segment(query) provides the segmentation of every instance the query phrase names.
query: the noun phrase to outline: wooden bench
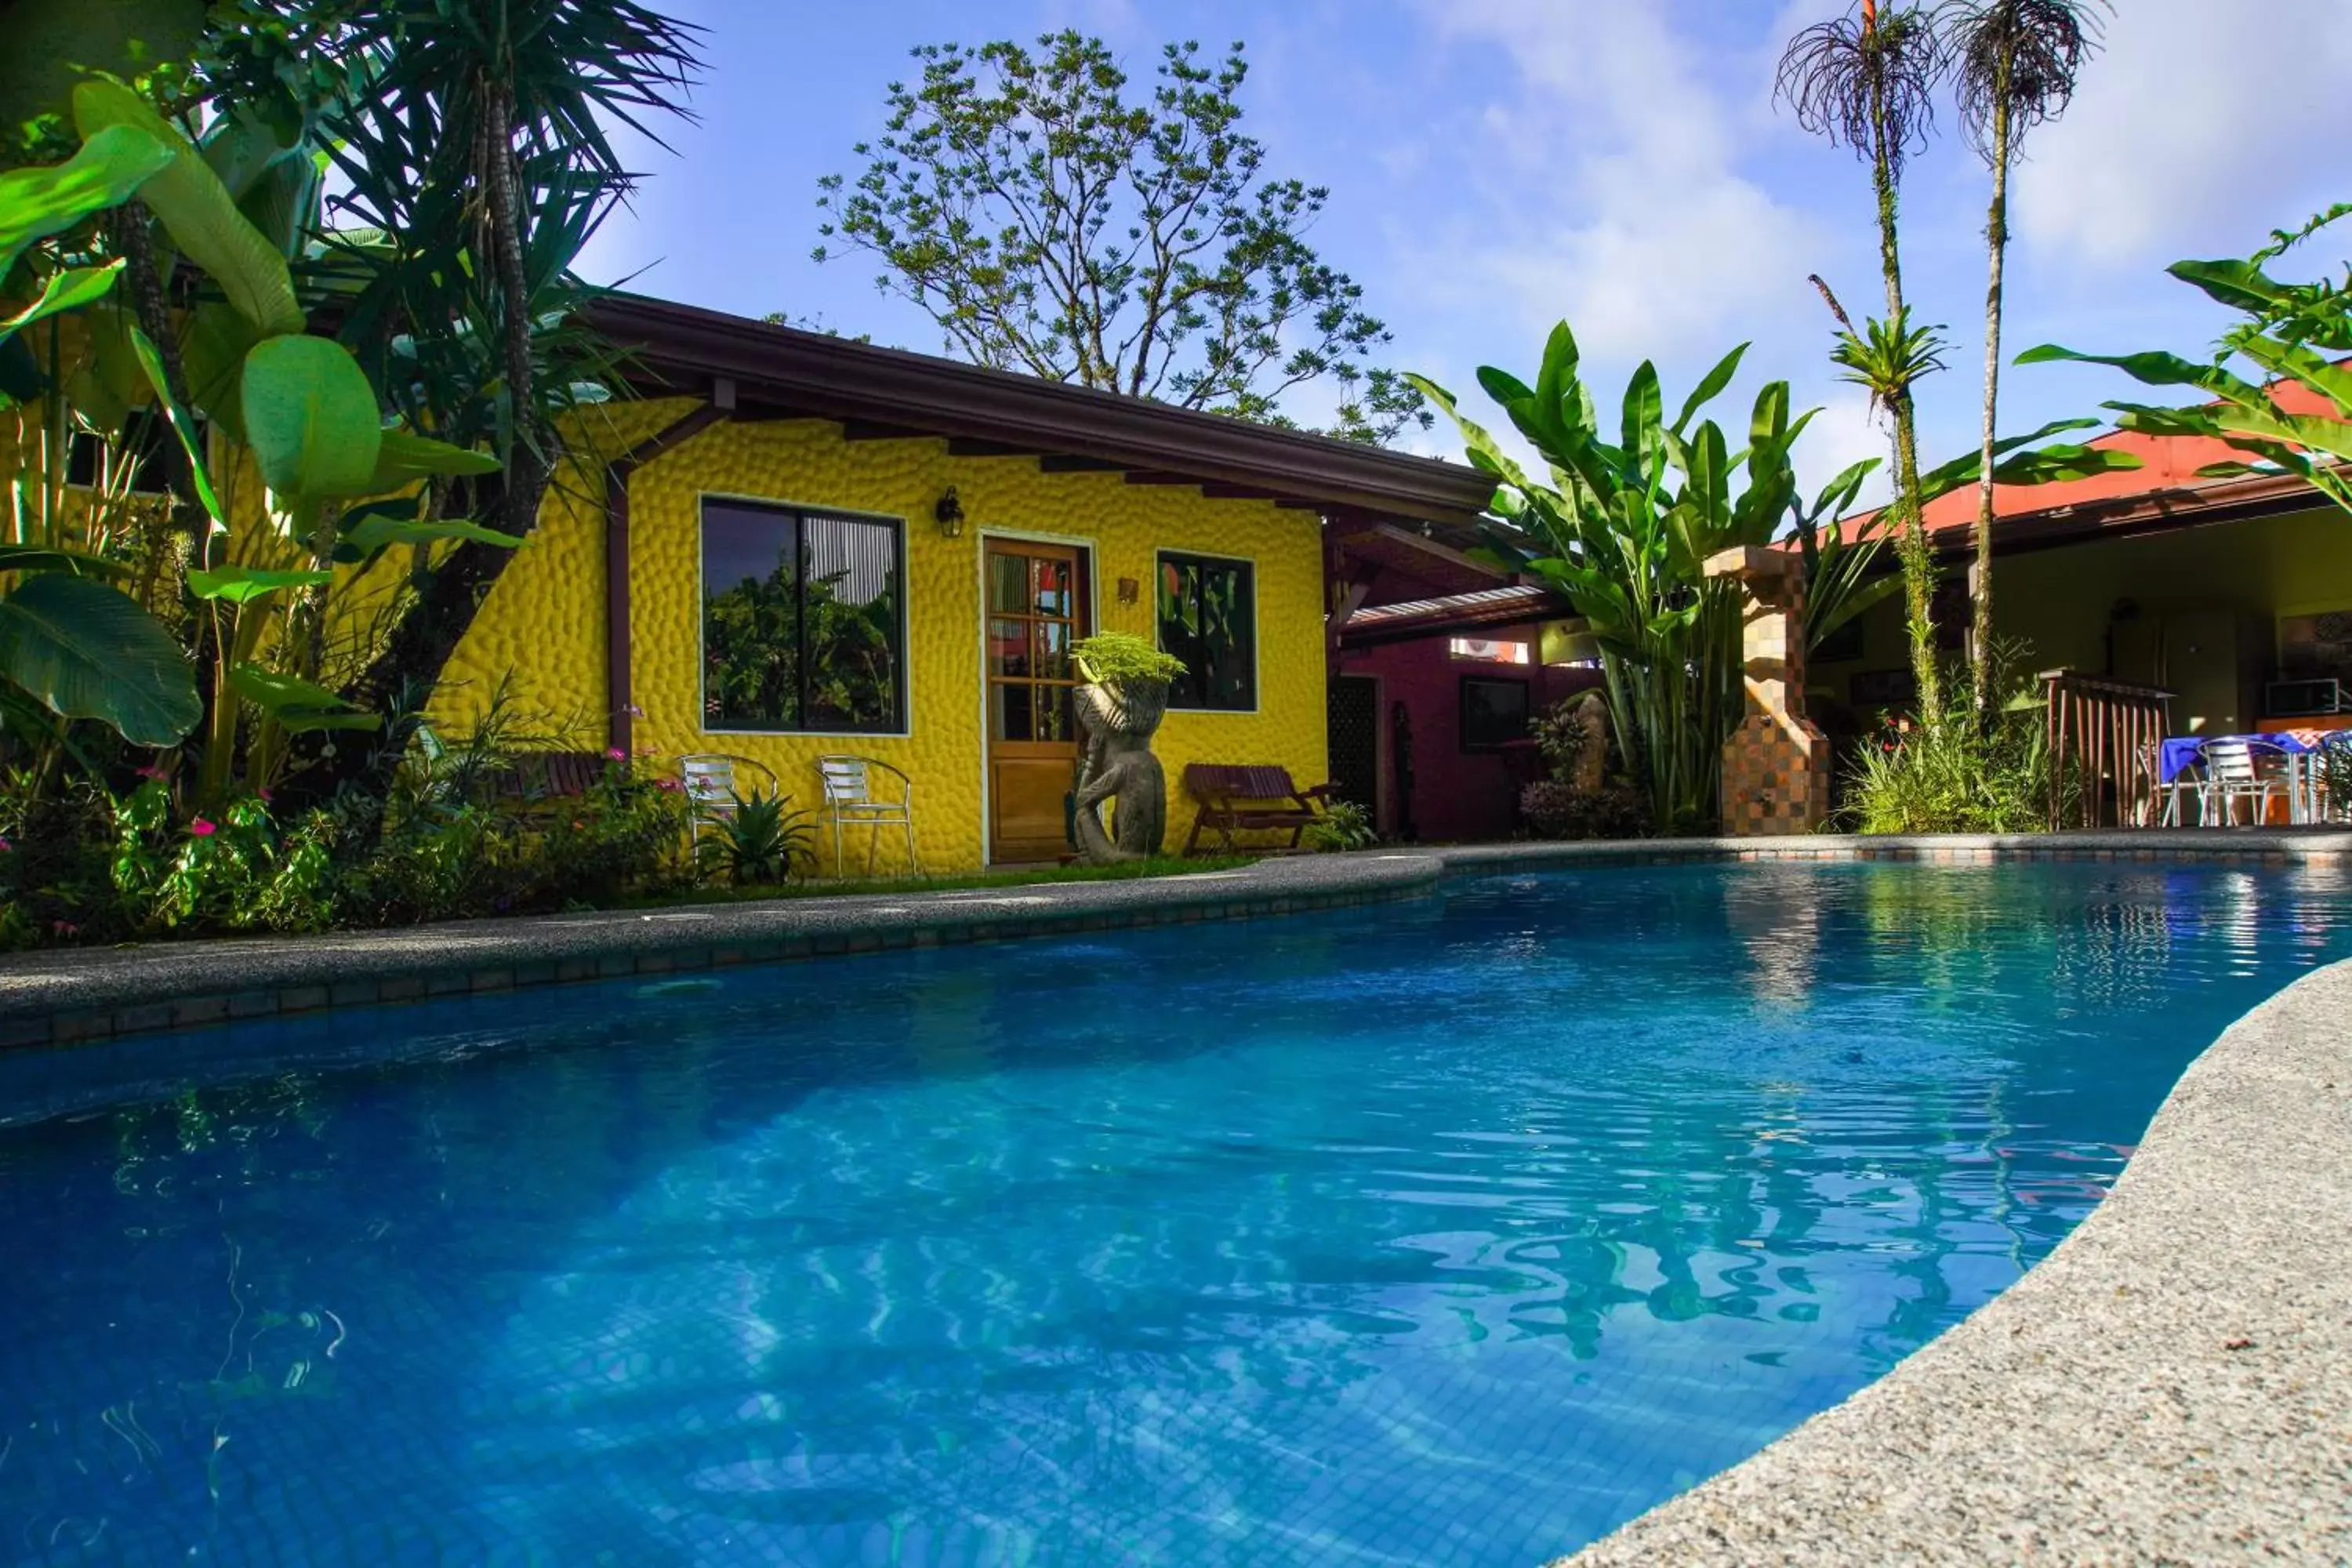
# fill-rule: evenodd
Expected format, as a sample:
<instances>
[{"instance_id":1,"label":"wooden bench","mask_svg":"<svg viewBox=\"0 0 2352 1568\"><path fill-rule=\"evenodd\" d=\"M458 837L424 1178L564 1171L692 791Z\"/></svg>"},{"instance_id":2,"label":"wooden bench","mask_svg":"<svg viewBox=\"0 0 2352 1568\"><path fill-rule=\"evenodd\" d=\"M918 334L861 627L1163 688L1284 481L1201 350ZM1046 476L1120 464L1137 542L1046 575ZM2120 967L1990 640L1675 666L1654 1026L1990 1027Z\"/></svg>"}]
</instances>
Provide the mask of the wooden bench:
<instances>
[{"instance_id":1,"label":"wooden bench","mask_svg":"<svg viewBox=\"0 0 2352 1568\"><path fill-rule=\"evenodd\" d=\"M1237 849L1234 836L1237 831L1290 830L1289 849L1298 848L1304 830L1322 816L1322 804L1335 787L1328 784L1301 791L1282 766L1191 763L1183 770L1183 786L1199 805L1183 853L1189 857L1196 853L1204 829L1219 833L1219 847L1228 853Z\"/></svg>"}]
</instances>

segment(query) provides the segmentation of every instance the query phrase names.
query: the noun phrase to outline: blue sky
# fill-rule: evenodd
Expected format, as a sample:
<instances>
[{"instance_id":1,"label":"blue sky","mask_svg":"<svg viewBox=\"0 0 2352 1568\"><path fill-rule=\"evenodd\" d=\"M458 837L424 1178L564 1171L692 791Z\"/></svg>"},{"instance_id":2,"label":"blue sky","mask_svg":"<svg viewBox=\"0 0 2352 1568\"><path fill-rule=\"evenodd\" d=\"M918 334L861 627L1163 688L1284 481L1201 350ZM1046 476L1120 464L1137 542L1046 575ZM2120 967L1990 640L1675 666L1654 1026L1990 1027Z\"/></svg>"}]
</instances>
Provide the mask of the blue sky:
<instances>
[{"instance_id":1,"label":"blue sky","mask_svg":"<svg viewBox=\"0 0 2352 1568\"><path fill-rule=\"evenodd\" d=\"M1530 376L1549 326L1565 316L1578 333L1606 418L1634 364L1654 359L1672 403L1728 346L1750 339L1749 371L1717 410L1732 425L1762 379L1791 380L1800 406L1823 406L1800 462L1815 483L1885 441L1824 359L1830 322L1805 276L1821 271L1856 312L1880 307L1867 172L1848 154L1805 135L1770 101L1773 60L1793 31L1836 10L1836 0L1286 0L1280 6L1215 0L877 0L841 6L787 0L665 0L665 9L706 26L709 71L693 96L699 122L668 129L671 151L632 145L646 187L594 241L583 268L592 278L751 316L779 309L883 342L937 353L941 335L919 310L877 292L869 258L815 263L818 177L858 169L852 145L880 130L886 83L913 75L907 51L919 42L979 42L1074 26L1105 37L1141 80L1168 39L1248 44L1245 126L1267 146L1269 172L1331 188L1315 238L1326 259L1351 273L1395 334L1388 360L1475 396L1475 367L1492 363ZM2330 0L2123 0L2068 118L2036 133L2014 187L2008 350L2053 339L2093 350L2201 346L2222 318L2159 268L2177 257L2240 254L2330 200L2352 197L2341 154L2352 137L2352 5ZM1905 184L1906 279L1918 314L1950 326L1952 369L1921 391L1923 448L1932 460L1973 446L1981 358L1985 171L1947 124ZM2095 369L2013 368L2005 380L2004 428L2086 411L2127 385ZM2350 231L2311 252L2315 269L2352 251ZM1408 444L1452 455L1444 427Z\"/></svg>"}]
</instances>

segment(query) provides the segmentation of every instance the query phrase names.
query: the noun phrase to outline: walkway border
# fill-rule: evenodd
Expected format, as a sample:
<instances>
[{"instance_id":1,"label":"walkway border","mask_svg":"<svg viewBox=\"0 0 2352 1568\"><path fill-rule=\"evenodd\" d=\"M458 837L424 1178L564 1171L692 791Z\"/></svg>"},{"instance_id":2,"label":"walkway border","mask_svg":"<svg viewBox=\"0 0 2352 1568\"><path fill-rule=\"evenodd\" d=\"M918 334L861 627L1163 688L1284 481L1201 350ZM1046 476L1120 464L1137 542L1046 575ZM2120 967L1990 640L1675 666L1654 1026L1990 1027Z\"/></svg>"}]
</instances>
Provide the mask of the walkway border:
<instances>
[{"instance_id":1,"label":"walkway border","mask_svg":"<svg viewBox=\"0 0 2352 1568\"><path fill-rule=\"evenodd\" d=\"M1443 876L1604 866L1740 860L1907 861L1969 866L2014 859L2256 864L2352 863L2352 833L2187 829L2000 837L1726 838L1494 845L1271 859L1238 869L1136 879L822 898L461 921L305 937L198 940L0 956L0 1048L58 1045L263 1017L597 979L1092 931L1284 914L1422 896Z\"/></svg>"}]
</instances>

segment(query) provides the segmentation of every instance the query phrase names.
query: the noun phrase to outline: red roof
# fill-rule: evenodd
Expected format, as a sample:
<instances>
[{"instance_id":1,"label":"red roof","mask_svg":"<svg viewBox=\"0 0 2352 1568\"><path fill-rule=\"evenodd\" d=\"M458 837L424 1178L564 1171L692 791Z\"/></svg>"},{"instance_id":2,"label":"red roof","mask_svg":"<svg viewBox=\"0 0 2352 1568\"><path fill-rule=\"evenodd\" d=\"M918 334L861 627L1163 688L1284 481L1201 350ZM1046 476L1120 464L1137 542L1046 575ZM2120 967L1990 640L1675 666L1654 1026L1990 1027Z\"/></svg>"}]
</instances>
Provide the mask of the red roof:
<instances>
[{"instance_id":1,"label":"red roof","mask_svg":"<svg viewBox=\"0 0 2352 1568\"><path fill-rule=\"evenodd\" d=\"M1995 537L2045 532L2051 525L2068 523L2065 533L2142 530L2153 521L2176 520L2243 503L2274 510L2298 494L2315 500L2304 481L2292 476L2199 478L2199 468L2222 462L2250 460L2250 455L2214 438L2160 437L2117 429L2096 437L2089 445L2101 449L2130 452L2141 458L2142 467L2035 486L1995 486L1995 518L2017 526L1998 529ZM1964 546L1978 514L1978 489L1971 485L1931 501L1925 510L1931 540L1941 550ZM2283 382L2270 389L2277 405L2288 413L2336 415L2326 399L2297 383ZM1848 530L1878 514L1872 511L1846 521Z\"/></svg>"}]
</instances>

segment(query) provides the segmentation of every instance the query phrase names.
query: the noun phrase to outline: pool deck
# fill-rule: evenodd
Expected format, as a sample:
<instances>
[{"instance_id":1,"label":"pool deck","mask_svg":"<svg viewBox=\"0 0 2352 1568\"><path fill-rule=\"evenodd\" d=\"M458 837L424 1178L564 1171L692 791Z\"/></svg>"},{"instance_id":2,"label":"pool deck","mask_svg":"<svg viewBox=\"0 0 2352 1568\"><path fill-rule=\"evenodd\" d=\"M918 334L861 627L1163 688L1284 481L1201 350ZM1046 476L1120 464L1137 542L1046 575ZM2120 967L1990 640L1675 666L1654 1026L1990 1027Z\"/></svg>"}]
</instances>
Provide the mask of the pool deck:
<instances>
[{"instance_id":1,"label":"pool deck","mask_svg":"<svg viewBox=\"0 0 2352 1568\"><path fill-rule=\"evenodd\" d=\"M2183 1076L2107 1200L2021 1282L1846 1402L1570 1559L1576 1565L2059 1562L2352 1561L2352 1294L2341 1283L2352 1246L2352 961L2311 974L2235 1023ZM0 1047L68 1046L120 1035L557 983L1031 936L1276 914L1420 897L1445 876L1712 861L1906 861L1959 866L2023 859L2325 867L2352 881L2352 833L2175 830L2011 837L1717 839L1444 847L1285 859L1192 876L484 921L307 938L188 942L0 958Z\"/></svg>"}]
</instances>

